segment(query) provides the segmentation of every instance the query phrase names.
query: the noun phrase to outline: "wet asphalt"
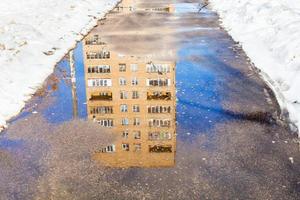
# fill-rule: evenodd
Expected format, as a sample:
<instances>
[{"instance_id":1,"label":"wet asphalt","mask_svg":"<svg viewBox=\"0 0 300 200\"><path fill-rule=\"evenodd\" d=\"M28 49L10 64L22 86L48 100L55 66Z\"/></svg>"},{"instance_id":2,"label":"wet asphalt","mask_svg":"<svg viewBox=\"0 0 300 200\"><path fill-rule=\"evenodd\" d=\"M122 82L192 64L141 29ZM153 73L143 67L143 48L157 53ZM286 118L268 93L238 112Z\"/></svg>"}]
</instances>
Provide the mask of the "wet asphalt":
<instances>
[{"instance_id":1,"label":"wet asphalt","mask_svg":"<svg viewBox=\"0 0 300 200\"><path fill-rule=\"evenodd\" d=\"M235 42L221 26L218 15L207 8L200 11L193 9L198 1L175 1L163 0L147 1L142 0L137 4L137 8L160 8L175 2L179 12L169 13L140 10L129 13L109 13L93 31L98 32L114 51L125 54L151 57L155 59L176 60L177 115L177 131L176 166L168 168L108 168L93 162L89 155L96 149L114 140L102 132L106 132L87 120L84 79L82 43L78 44L74 52L76 71L79 117L74 119L73 115L70 76L68 56L62 60L40 90L33 97L21 114L10 121L10 125L0 139L0 199L219 199L300 199L300 161L299 146L296 135L290 130L286 114L282 113L272 91L261 78L257 69L249 60L239 44Z\"/></svg>"}]
</instances>

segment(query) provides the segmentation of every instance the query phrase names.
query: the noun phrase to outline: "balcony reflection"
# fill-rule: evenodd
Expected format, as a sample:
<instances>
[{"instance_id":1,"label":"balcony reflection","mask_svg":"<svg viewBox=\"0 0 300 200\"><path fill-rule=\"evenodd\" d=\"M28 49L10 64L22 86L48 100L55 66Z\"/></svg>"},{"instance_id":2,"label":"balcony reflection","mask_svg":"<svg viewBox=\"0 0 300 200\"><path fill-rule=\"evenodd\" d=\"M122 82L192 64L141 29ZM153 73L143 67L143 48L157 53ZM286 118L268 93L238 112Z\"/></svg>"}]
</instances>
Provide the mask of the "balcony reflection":
<instances>
[{"instance_id":1,"label":"balcony reflection","mask_svg":"<svg viewBox=\"0 0 300 200\"><path fill-rule=\"evenodd\" d=\"M158 91L160 92L147 92L147 100L171 100L172 96L170 92L164 92Z\"/></svg>"},{"instance_id":2,"label":"balcony reflection","mask_svg":"<svg viewBox=\"0 0 300 200\"><path fill-rule=\"evenodd\" d=\"M90 101L112 101L112 93L110 92L104 92L103 91L96 93L94 92L90 94L89 102Z\"/></svg>"}]
</instances>

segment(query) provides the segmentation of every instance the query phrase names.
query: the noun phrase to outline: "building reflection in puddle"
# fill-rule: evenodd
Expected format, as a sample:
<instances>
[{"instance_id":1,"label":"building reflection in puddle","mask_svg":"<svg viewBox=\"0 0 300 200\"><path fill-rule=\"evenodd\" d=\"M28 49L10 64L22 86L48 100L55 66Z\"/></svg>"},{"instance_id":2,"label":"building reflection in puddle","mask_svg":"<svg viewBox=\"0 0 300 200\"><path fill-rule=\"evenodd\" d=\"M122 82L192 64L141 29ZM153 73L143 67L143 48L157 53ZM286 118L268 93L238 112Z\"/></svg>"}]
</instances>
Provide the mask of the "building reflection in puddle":
<instances>
[{"instance_id":1,"label":"building reflection in puddle","mask_svg":"<svg viewBox=\"0 0 300 200\"><path fill-rule=\"evenodd\" d=\"M117 167L169 167L174 166L175 162L176 142L176 126L175 122L176 114L175 69L175 62L149 60L140 56L132 56L122 55L110 50L109 46L100 40L99 34L93 32L83 40L84 65L85 69L86 89L88 119L92 120L100 126L110 129L113 134L116 134L116 141L112 144L100 150L96 153L94 157L106 166Z\"/></svg>"},{"instance_id":2,"label":"building reflection in puddle","mask_svg":"<svg viewBox=\"0 0 300 200\"><path fill-rule=\"evenodd\" d=\"M173 13L175 10L175 8L173 4L169 4L165 6L160 7L156 7L156 6L152 8L148 6L149 7L142 8L137 6L138 3L142 3L140 1L136 0L122 0L114 10L115 12L126 13L130 13L134 11L143 11L160 12L164 12Z\"/></svg>"},{"instance_id":3,"label":"building reflection in puddle","mask_svg":"<svg viewBox=\"0 0 300 200\"><path fill-rule=\"evenodd\" d=\"M131 12L135 10L136 8L136 1L134 0L122 0L114 10L116 12L123 12L121 13Z\"/></svg>"}]
</instances>

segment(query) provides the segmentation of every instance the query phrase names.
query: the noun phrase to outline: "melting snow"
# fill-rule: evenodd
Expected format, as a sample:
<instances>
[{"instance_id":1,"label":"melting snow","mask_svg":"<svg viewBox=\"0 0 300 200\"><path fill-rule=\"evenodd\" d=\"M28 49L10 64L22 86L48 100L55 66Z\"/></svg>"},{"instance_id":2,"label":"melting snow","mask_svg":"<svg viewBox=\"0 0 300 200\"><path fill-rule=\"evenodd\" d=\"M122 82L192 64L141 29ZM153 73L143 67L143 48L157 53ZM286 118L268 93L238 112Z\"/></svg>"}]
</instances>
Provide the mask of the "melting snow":
<instances>
[{"instance_id":1,"label":"melting snow","mask_svg":"<svg viewBox=\"0 0 300 200\"><path fill-rule=\"evenodd\" d=\"M282 108L288 110L292 121L299 127L300 125L300 48L300 7L299 0L225 0L210 0L214 9L218 11L222 20L223 25L236 41L239 41L248 55L258 68L262 69L262 74L272 88L275 92L280 104Z\"/></svg>"},{"instance_id":2,"label":"melting snow","mask_svg":"<svg viewBox=\"0 0 300 200\"><path fill-rule=\"evenodd\" d=\"M5 127L6 120L17 114L21 110L25 103L46 78L53 70L54 66L67 52L71 48L75 45L75 41L79 41L96 23L98 19L104 16L106 12L112 9L119 0L54 0L30 0L22 1L0 0L0 68L1 72L0 79L0 127Z\"/></svg>"}]
</instances>

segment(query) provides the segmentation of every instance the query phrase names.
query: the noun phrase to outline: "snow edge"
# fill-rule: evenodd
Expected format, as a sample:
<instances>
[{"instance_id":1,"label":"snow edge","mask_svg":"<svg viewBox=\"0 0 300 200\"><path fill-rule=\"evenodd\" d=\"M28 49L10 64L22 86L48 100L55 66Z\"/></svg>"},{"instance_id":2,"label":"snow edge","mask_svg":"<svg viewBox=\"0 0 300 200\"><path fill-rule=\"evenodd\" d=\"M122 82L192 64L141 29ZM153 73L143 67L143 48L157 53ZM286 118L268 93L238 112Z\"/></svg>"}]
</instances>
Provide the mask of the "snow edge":
<instances>
[{"instance_id":1,"label":"snow edge","mask_svg":"<svg viewBox=\"0 0 300 200\"><path fill-rule=\"evenodd\" d=\"M84 37L86 37L91 30L97 26L98 21L105 19L106 15L110 13L122 0L116 0L109 4L107 5L111 5L106 11L102 12L97 12L96 14L89 18L90 20L86 22L86 26L81 28L80 32L74 33L77 35L72 38L72 45L65 49L58 52L59 54L55 56L57 57L54 62L54 63L48 65L48 62L44 67L51 68L50 72L40 79L37 84L28 86L30 87L31 92L24 94L24 98L22 103L23 105L18 107L18 112L12 113L7 117L6 116L5 122L1 121L0 124L0 133L6 129L7 129L9 125L9 121L20 114L24 108L26 104L32 97L37 91L39 89L42 87L46 79L53 73L56 66L63 58L69 52L76 47L77 43L81 41ZM55 44L52 45L55 46Z\"/></svg>"}]
</instances>

